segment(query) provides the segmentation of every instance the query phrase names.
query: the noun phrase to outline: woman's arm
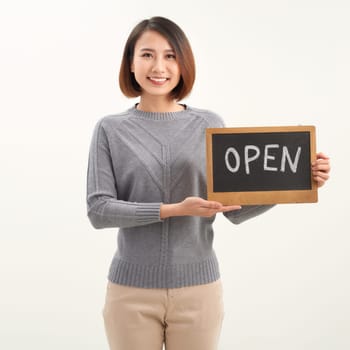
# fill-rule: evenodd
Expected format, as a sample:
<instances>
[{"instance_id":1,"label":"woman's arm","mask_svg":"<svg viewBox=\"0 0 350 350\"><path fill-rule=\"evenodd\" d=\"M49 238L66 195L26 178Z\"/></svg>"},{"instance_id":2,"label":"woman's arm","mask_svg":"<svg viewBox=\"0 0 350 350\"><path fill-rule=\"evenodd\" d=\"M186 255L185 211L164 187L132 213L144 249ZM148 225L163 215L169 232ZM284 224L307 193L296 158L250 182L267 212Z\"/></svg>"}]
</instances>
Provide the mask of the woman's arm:
<instances>
[{"instance_id":1,"label":"woman's arm","mask_svg":"<svg viewBox=\"0 0 350 350\"><path fill-rule=\"evenodd\" d=\"M131 227L160 222L160 209L161 203L142 203L123 201L118 198L115 176L114 175L108 140L102 125L102 119L97 124L94 130L89 152L87 176L87 215L93 227L99 229L113 227Z\"/></svg>"},{"instance_id":2,"label":"woman's arm","mask_svg":"<svg viewBox=\"0 0 350 350\"><path fill-rule=\"evenodd\" d=\"M203 199L199 197L189 197L181 202L173 204L162 204L160 208L160 217L163 219L168 217L179 216L195 216L210 217L220 212L235 211L241 209L240 205L225 206L218 202L214 201L210 201Z\"/></svg>"}]
</instances>

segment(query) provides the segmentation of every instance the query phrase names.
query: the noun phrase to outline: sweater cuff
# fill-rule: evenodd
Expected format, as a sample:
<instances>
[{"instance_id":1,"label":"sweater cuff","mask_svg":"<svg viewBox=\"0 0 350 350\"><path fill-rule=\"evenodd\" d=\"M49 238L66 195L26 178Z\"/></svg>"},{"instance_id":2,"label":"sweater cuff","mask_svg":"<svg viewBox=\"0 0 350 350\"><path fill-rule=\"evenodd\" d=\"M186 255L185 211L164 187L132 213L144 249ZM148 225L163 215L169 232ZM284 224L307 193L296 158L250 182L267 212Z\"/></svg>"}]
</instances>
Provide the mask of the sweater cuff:
<instances>
[{"instance_id":1,"label":"sweater cuff","mask_svg":"<svg viewBox=\"0 0 350 350\"><path fill-rule=\"evenodd\" d=\"M143 224L144 225L162 221L160 218L160 209L161 203L143 203L142 205L137 207L136 210L136 220L139 224Z\"/></svg>"}]
</instances>

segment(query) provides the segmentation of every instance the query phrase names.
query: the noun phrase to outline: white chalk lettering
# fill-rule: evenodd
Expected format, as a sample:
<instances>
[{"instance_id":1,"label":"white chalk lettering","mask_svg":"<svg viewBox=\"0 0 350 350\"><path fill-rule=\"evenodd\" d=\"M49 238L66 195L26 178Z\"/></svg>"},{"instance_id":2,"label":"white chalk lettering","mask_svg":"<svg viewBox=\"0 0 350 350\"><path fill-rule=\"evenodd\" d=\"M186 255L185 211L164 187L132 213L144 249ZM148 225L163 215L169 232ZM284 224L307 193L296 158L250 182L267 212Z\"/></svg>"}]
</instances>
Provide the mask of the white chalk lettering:
<instances>
[{"instance_id":1,"label":"white chalk lettering","mask_svg":"<svg viewBox=\"0 0 350 350\"><path fill-rule=\"evenodd\" d=\"M285 172L285 168L286 160L287 159L291 170L292 170L293 173L296 173L301 152L301 147L299 146L296 153L295 157L294 162L292 162L291 157L289 153L288 148L285 146L283 146L282 151L281 168L281 172Z\"/></svg>"},{"instance_id":2,"label":"white chalk lettering","mask_svg":"<svg viewBox=\"0 0 350 350\"><path fill-rule=\"evenodd\" d=\"M229 171L234 173L238 171L240 166L240 158L238 153L235 148L231 147L230 147L226 150L225 157L225 162L226 166ZM231 152L235 158L236 166L233 168L230 163L229 160L229 156Z\"/></svg>"},{"instance_id":3,"label":"white chalk lettering","mask_svg":"<svg viewBox=\"0 0 350 350\"><path fill-rule=\"evenodd\" d=\"M277 144L270 144L265 146L264 155L264 170L267 171L278 171L278 168L276 167L269 167L267 164L268 160L275 160L275 156L273 156L268 154L269 149L274 148L279 148L279 145Z\"/></svg>"},{"instance_id":4,"label":"white chalk lettering","mask_svg":"<svg viewBox=\"0 0 350 350\"><path fill-rule=\"evenodd\" d=\"M260 155L260 151L258 147L253 145L246 145L244 150L245 156L245 166L246 174L250 174L250 172L249 163L257 159ZM249 157L249 151L251 150L255 151L255 153L254 155Z\"/></svg>"},{"instance_id":5,"label":"white chalk lettering","mask_svg":"<svg viewBox=\"0 0 350 350\"><path fill-rule=\"evenodd\" d=\"M279 169L282 173L286 171L286 162L288 162L290 168L293 173L297 172L298 165L300 158L302 147L298 146L295 156L293 161L287 146L283 146L281 151L279 151L280 158L275 155L269 153L271 149L277 149L281 146L277 144L268 144L264 146L263 163L263 170L277 172ZM238 151L233 147L228 147L225 153L225 164L227 168L230 172L235 173L239 171L241 163L241 159ZM259 147L252 145L246 145L244 148L244 158L245 172L248 176L251 173L250 164L259 158L261 153ZM272 166L267 163L274 161L278 161L281 160L281 164L280 168ZM234 157L230 157L231 154Z\"/></svg>"}]
</instances>

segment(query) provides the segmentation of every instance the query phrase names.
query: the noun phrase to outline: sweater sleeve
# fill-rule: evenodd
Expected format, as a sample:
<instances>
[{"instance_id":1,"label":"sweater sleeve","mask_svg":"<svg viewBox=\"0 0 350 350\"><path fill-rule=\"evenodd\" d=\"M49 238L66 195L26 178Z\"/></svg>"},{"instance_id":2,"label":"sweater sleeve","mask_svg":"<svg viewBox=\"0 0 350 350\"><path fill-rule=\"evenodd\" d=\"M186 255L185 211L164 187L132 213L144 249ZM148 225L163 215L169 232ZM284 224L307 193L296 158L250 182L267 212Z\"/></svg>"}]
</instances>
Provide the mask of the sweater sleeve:
<instances>
[{"instance_id":1,"label":"sweater sleeve","mask_svg":"<svg viewBox=\"0 0 350 350\"><path fill-rule=\"evenodd\" d=\"M160 207L161 203L145 203L131 202L118 199L116 180L114 174L110 150L107 137L102 125L103 117L96 125L93 134L89 152L87 175L87 215L93 227L97 229L116 227L132 227L145 225L153 223L161 222L160 215Z\"/></svg>"},{"instance_id":2,"label":"sweater sleeve","mask_svg":"<svg viewBox=\"0 0 350 350\"><path fill-rule=\"evenodd\" d=\"M225 217L233 223L235 224L239 224L247 220L264 213L275 206L276 205L245 205L247 206L242 206L242 209L234 211L231 211L223 213Z\"/></svg>"}]
</instances>

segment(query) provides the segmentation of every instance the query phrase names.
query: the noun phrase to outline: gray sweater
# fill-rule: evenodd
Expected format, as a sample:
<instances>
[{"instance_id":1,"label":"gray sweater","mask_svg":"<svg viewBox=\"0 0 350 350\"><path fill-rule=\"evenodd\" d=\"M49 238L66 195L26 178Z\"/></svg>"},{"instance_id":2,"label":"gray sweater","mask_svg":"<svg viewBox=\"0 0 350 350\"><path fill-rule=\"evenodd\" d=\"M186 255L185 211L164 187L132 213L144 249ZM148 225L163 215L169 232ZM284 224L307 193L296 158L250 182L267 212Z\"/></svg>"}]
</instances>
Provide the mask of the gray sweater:
<instances>
[{"instance_id":1,"label":"gray sweater","mask_svg":"<svg viewBox=\"0 0 350 350\"><path fill-rule=\"evenodd\" d=\"M211 112L187 106L185 110L177 112L161 113L143 112L133 107L121 114L105 116L98 121L93 132L89 155L87 177L87 213L92 226L97 229L119 227L117 249L110 266L108 278L112 282L125 285L148 288L172 288L209 283L218 279L220 275L217 258L213 249L213 217L209 218L188 216L160 219L160 204L179 202L190 196L206 197L206 172L205 129L209 127L223 127L224 123L220 117ZM271 206L246 206L240 210L223 214L231 221L236 224L266 211Z\"/></svg>"}]
</instances>

